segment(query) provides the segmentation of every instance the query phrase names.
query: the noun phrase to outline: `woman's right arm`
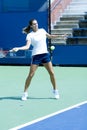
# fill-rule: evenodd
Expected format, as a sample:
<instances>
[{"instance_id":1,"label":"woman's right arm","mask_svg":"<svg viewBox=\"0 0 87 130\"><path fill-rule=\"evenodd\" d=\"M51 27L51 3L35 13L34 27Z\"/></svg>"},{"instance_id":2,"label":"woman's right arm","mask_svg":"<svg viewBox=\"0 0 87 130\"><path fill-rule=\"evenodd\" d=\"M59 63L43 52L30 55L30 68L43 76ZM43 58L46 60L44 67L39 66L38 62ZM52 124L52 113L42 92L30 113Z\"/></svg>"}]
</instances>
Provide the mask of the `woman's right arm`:
<instances>
[{"instance_id":1,"label":"woman's right arm","mask_svg":"<svg viewBox=\"0 0 87 130\"><path fill-rule=\"evenodd\" d=\"M12 51L16 52L20 50L28 50L30 46L31 42L29 39L26 43L26 45L21 47L15 47L9 51L12 52L14 52Z\"/></svg>"}]
</instances>

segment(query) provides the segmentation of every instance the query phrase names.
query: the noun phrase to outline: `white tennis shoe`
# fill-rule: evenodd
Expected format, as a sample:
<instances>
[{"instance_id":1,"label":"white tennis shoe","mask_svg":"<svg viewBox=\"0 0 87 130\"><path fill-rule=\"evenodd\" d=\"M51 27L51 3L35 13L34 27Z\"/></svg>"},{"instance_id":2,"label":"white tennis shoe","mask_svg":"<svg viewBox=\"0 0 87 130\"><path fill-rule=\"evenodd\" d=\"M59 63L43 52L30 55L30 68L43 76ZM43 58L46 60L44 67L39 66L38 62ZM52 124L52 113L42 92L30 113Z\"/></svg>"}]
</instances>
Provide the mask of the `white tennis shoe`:
<instances>
[{"instance_id":1,"label":"white tennis shoe","mask_svg":"<svg viewBox=\"0 0 87 130\"><path fill-rule=\"evenodd\" d=\"M59 99L60 97L58 91L59 90L53 90L53 92L55 99Z\"/></svg>"},{"instance_id":2,"label":"white tennis shoe","mask_svg":"<svg viewBox=\"0 0 87 130\"><path fill-rule=\"evenodd\" d=\"M25 91L21 99L22 101L26 101L28 97L28 93L26 92Z\"/></svg>"}]
</instances>

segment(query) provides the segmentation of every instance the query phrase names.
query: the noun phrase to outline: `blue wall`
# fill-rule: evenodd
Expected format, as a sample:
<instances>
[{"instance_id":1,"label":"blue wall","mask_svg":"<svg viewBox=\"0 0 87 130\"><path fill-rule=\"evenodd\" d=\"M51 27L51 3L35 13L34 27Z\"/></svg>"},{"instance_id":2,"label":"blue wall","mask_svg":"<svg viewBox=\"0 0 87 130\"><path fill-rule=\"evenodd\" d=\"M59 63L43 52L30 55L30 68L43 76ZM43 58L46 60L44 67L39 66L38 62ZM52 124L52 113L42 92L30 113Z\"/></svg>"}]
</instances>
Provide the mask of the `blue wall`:
<instances>
[{"instance_id":1,"label":"blue wall","mask_svg":"<svg viewBox=\"0 0 87 130\"><path fill-rule=\"evenodd\" d=\"M52 61L54 65L77 65L75 66L80 65L85 66L86 65L87 67L87 45L55 45L55 50L53 52L53 60Z\"/></svg>"},{"instance_id":2,"label":"blue wall","mask_svg":"<svg viewBox=\"0 0 87 130\"><path fill-rule=\"evenodd\" d=\"M39 0L37 1L33 0L0 0L0 12L12 12L17 11L15 12L22 11L22 12L25 11L34 12L38 11L38 9L48 0Z\"/></svg>"},{"instance_id":3,"label":"blue wall","mask_svg":"<svg viewBox=\"0 0 87 130\"><path fill-rule=\"evenodd\" d=\"M36 12L31 13L27 12L28 13L23 12L25 13L21 12L23 13L0 13L0 47L10 49L15 46L20 46L25 44L25 40L26 36L25 34L22 34L22 28L28 25L28 21L33 18L37 19L39 23L39 27L42 27L46 29L47 31L48 25L48 21L47 16L48 18L48 13L46 12L40 12L36 13Z\"/></svg>"}]
</instances>

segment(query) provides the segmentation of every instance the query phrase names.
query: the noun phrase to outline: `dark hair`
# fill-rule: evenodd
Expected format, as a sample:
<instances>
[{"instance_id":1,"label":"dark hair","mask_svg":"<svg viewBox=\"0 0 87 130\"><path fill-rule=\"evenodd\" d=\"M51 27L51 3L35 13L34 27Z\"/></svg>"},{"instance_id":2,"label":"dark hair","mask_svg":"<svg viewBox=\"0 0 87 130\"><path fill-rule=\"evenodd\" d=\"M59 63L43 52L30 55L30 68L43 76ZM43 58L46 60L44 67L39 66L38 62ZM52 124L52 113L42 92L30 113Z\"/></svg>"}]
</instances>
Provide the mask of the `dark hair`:
<instances>
[{"instance_id":1,"label":"dark hair","mask_svg":"<svg viewBox=\"0 0 87 130\"><path fill-rule=\"evenodd\" d=\"M23 33L24 33L28 34L32 28L31 29L32 24L35 19L31 19L29 22L29 25L27 27L23 28Z\"/></svg>"}]
</instances>

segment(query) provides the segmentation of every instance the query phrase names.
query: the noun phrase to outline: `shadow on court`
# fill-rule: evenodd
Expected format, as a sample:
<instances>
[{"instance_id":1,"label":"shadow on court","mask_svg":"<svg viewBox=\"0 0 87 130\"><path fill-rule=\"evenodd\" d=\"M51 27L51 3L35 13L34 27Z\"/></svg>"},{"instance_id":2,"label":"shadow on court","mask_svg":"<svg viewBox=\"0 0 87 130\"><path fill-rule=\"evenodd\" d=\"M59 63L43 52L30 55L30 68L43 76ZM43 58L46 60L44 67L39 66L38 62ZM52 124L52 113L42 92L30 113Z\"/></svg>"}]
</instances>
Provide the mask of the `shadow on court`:
<instances>
[{"instance_id":1,"label":"shadow on court","mask_svg":"<svg viewBox=\"0 0 87 130\"><path fill-rule=\"evenodd\" d=\"M46 98L42 97L29 97L28 100L57 100L57 99L50 97ZM11 96L13 97L9 96L11 97L0 97L0 100L19 100L23 102L21 99L21 97Z\"/></svg>"},{"instance_id":2,"label":"shadow on court","mask_svg":"<svg viewBox=\"0 0 87 130\"><path fill-rule=\"evenodd\" d=\"M14 97L16 96L12 97L0 97L0 100L21 100L21 98L19 97Z\"/></svg>"}]
</instances>

